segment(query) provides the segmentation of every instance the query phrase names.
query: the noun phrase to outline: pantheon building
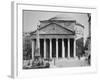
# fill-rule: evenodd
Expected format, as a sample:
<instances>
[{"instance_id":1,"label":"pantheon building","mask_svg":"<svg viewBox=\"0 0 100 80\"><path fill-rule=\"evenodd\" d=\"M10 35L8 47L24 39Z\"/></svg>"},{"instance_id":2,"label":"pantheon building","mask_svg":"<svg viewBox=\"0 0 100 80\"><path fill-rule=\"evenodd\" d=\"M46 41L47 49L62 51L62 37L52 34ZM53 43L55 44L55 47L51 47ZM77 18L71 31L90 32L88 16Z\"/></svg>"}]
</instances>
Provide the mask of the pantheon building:
<instances>
[{"instance_id":1,"label":"pantheon building","mask_svg":"<svg viewBox=\"0 0 100 80\"><path fill-rule=\"evenodd\" d=\"M76 22L78 21L71 19L66 20L68 19L65 19L57 17L53 17L53 18L47 20L43 20L39 21L40 23L40 24L37 30L34 31L29 34L31 34L32 50L32 58L33 58L37 55L39 55L36 52L36 50L37 46L38 46L40 54L40 56L44 59L50 59L57 58L55 59L67 58L65 59L75 58L79 55L78 54L76 50L77 50L77 47L76 40L83 38L83 35L79 36L78 35L78 30L76 32L76 29L81 29L80 30L80 32L83 33L82 31L83 31L84 26ZM37 38L38 36L38 40Z\"/></svg>"}]
</instances>

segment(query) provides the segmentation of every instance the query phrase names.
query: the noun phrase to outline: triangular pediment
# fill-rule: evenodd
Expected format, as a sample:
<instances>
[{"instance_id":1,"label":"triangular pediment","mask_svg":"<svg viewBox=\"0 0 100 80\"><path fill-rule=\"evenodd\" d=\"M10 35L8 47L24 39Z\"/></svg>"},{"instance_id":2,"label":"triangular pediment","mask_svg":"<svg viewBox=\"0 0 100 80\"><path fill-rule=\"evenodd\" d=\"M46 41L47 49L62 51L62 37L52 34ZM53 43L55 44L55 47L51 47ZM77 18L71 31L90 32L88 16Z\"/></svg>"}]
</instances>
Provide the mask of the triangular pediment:
<instances>
[{"instance_id":1,"label":"triangular pediment","mask_svg":"<svg viewBox=\"0 0 100 80\"><path fill-rule=\"evenodd\" d=\"M40 28L39 30L39 34L74 34L74 32L66 28L65 28L62 26L58 24L54 23L51 23L45 26Z\"/></svg>"}]
</instances>

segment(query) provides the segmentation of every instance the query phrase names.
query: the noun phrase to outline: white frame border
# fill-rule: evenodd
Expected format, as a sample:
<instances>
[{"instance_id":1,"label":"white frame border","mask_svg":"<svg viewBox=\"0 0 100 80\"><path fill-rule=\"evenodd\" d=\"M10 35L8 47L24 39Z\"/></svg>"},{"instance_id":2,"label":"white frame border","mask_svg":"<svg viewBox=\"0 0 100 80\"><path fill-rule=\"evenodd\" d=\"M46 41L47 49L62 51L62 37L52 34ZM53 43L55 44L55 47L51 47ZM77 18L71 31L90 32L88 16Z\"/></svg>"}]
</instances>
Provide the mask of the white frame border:
<instances>
[{"instance_id":1,"label":"white frame border","mask_svg":"<svg viewBox=\"0 0 100 80\"><path fill-rule=\"evenodd\" d=\"M26 3L12 2L12 56L11 54L12 61L12 65L11 65L12 67L11 76L15 78L20 77L37 77L48 76L52 75L50 76L59 75L63 75L75 73L79 73L96 72L97 70L97 62L96 57L97 59L96 54L97 56L96 52L95 54L93 53L97 51L96 50L95 48L94 50L92 45L94 45L95 45L95 40L93 39L95 35L94 33L91 33L92 39L91 46L92 46L91 51L92 55L91 53L92 58L91 61L92 62L90 67L71 67L70 69L70 67L59 69L60 68L52 69L40 69L36 70L36 68L33 72L33 70L23 70L22 67L22 11L23 9L30 10L38 10L53 11L68 12L76 12L91 13L91 32L92 32L97 29L96 28L92 26L96 26L96 8L92 8L80 7L62 6L48 5L40 5L28 3L28 4Z\"/></svg>"}]
</instances>

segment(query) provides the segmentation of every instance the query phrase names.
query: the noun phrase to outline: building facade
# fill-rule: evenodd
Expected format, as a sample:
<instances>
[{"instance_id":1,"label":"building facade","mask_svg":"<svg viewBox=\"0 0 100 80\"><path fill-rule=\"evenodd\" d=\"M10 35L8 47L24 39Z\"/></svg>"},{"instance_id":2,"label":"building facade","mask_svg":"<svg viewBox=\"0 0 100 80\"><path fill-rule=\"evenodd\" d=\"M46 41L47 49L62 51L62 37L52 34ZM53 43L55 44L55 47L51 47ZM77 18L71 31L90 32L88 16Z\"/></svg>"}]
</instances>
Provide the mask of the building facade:
<instances>
[{"instance_id":1,"label":"building facade","mask_svg":"<svg viewBox=\"0 0 100 80\"><path fill-rule=\"evenodd\" d=\"M37 54L36 51L37 46L38 46L40 55L41 58L46 59L50 59L57 58L55 59L64 58L75 58L77 57L76 52L76 39L75 26L77 25L75 20L61 20L49 19L51 20L46 20L40 21L40 24L38 29L37 30L30 33L31 34L32 48L32 56L33 60L36 54Z\"/></svg>"}]
</instances>

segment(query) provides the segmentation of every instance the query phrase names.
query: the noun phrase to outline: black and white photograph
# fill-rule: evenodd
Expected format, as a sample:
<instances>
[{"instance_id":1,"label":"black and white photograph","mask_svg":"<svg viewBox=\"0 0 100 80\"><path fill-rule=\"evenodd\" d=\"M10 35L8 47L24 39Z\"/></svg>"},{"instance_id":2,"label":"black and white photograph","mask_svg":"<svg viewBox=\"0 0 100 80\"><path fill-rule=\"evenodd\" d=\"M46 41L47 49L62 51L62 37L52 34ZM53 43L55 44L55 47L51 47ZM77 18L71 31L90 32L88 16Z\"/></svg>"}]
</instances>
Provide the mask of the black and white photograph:
<instances>
[{"instance_id":1,"label":"black and white photograph","mask_svg":"<svg viewBox=\"0 0 100 80\"><path fill-rule=\"evenodd\" d=\"M22 39L23 37L22 42L23 47L22 54L23 58L22 63L23 64L22 66L23 70L34 69L38 69L55 68L59 68L78 67L82 67L91 66L91 13L75 12L68 12L52 11L34 10L23 10L22 13L22 32L23 30Z\"/></svg>"}]
</instances>

